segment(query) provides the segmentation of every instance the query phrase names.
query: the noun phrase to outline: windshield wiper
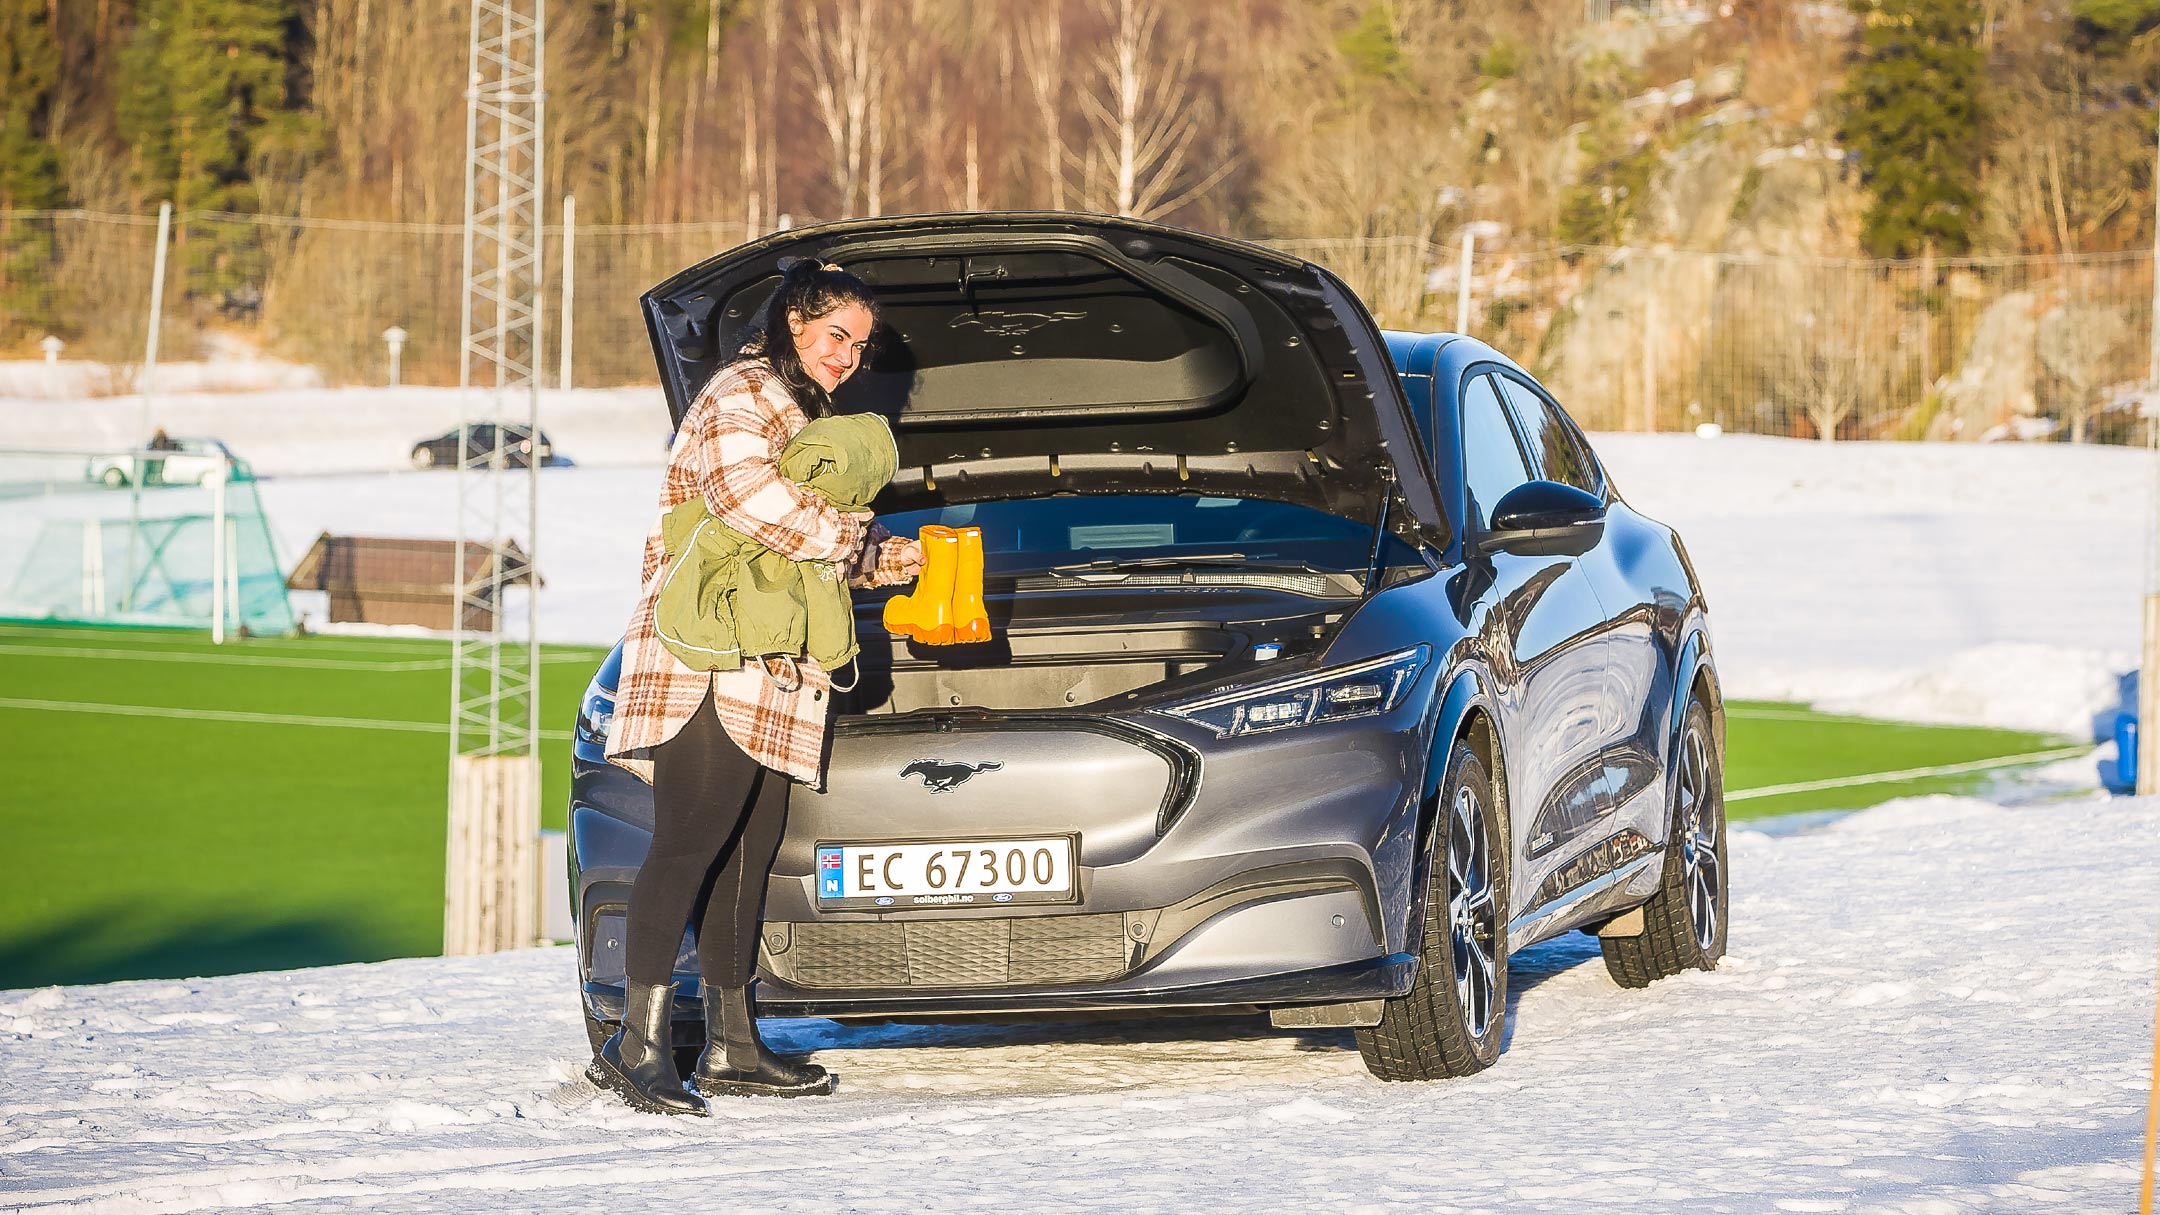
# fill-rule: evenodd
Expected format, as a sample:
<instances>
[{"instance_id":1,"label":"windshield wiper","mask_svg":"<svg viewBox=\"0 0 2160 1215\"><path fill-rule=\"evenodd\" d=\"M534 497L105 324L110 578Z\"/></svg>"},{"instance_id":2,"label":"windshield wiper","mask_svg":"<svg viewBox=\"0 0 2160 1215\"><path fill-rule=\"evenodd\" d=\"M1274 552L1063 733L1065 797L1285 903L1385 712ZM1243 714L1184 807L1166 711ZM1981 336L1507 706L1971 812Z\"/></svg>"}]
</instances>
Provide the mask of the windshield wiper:
<instances>
[{"instance_id":1,"label":"windshield wiper","mask_svg":"<svg viewBox=\"0 0 2160 1215\"><path fill-rule=\"evenodd\" d=\"M1088 562L1051 566L1047 572L1055 576L1068 577L1089 574L1109 573L1143 569L1174 568L1193 565L1228 564L1250 564L1253 560L1244 552L1215 553L1125 558L1103 558Z\"/></svg>"}]
</instances>

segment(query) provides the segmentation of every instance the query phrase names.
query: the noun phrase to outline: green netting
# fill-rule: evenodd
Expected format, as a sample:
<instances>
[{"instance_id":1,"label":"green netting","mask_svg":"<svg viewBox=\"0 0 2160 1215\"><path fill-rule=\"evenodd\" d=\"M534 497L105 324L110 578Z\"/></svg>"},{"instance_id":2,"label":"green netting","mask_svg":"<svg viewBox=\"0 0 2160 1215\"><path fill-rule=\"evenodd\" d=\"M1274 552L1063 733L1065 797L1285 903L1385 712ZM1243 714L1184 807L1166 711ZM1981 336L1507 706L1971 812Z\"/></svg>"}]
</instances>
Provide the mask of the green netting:
<instances>
[{"instance_id":1,"label":"green netting","mask_svg":"<svg viewBox=\"0 0 2160 1215\"><path fill-rule=\"evenodd\" d=\"M220 556L214 538L221 518L230 560L225 569L225 628L235 631L284 634L295 626L283 578L252 471L215 442L189 442L171 451L63 452L0 451L0 620L209 628L220 599L213 574Z\"/></svg>"}]
</instances>

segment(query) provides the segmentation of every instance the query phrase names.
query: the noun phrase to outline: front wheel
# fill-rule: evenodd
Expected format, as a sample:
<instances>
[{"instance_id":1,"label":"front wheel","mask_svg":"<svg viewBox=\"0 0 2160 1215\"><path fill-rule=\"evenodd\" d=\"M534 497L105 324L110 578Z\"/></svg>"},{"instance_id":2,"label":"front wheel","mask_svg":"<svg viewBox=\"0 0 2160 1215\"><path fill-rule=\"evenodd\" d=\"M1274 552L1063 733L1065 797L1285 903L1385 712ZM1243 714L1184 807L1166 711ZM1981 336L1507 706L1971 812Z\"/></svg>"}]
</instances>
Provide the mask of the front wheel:
<instances>
[{"instance_id":1,"label":"front wheel","mask_svg":"<svg viewBox=\"0 0 2160 1215\"><path fill-rule=\"evenodd\" d=\"M1412 989L1402 997L1385 1001L1379 1025L1355 1031L1360 1051L1372 1075L1391 1082L1469 1076L1490 1066L1500 1053L1505 1021L1508 953L1506 934L1507 833L1502 802L1481 756L1468 742L1458 741L1451 752L1431 844L1421 962Z\"/></svg>"},{"instance_id":2,"label":"front wheel","mask_svg":"<svg viewBox=\"0 0 2160 1215\"><path fill-rule=\"evenodd\" d=\"M1728 926L1727 844L1722 796L1722 771L1706 708L1691 700L1674 760L1672 820L1660 886L1643 908L1643 931L1635 936L1600 936L1600 945L1610 975L1621 987L1639 988L1687 969L1713 970L1726 949Z\"/></svg>"},{"instance_id":3,"label":"front wheel","mask_svg":"<svg viewBox=\"0 0 2160 1215\"><path fill-rule=\"evenodd\" d=\"M101 475L100 481L109 488L125 488L129 483L127 473L118 467L108 467Z\"/></svg>"},{"instance_id":4,"label":"front wheel","mask_svg":"<svg viewBox=\"0 0 2160 1215\"><path fill-rule=\"evenodd\" d=\"M415 469L424 470L432 467L436 462L433 450L424 444L413 448L411 455L411 464Z\"/></svg>"}]
</instances>

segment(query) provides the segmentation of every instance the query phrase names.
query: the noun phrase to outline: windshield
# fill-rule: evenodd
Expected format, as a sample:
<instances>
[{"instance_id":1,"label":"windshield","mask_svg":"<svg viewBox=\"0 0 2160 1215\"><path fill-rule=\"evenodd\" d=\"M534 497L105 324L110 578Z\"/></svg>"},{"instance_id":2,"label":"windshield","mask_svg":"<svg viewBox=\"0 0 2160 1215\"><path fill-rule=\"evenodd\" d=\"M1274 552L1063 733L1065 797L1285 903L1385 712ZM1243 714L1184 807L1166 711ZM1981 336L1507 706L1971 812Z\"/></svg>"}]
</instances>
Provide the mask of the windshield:
<instances>
[{"instance_id":1,"label":"windshield","mask_svg":"<svg viewBox=\"0 0 2160 1215\"><path fill-rule=\"evenodd\" d=\"M1307 507L1259 499L1152 494L1093 494L988 501L880 516L880 521L895 534L913 536L925 525L982 528L987 572L1013 574L1100 561L1193 561L1217 568L1290 565L1335 572L1363 572L1370 559L1372 527ZM1414 550L1391 536L1382 557L1390 564L1415 562Z\"/></svg>"}]
</instances>

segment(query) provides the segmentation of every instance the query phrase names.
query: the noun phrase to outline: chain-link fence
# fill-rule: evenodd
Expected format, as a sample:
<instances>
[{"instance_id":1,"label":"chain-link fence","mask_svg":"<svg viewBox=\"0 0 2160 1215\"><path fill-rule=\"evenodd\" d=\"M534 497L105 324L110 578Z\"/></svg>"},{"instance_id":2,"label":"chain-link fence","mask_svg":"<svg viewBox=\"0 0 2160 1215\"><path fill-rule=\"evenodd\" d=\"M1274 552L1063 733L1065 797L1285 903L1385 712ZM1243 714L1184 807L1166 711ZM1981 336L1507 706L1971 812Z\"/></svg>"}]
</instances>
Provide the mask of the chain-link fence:
<instances>
[{"instance_id":1,"label":"chain-link fence","mask_svg":"<svg viewBox=\"0 0 2160 1215\"><path fill-rule=\"evenodd\" d=\"M1655 249L1552 246L1476 250L1471 265L1467 329L1533 368L1592 429L1673 429L1715 423L1727 429L1808 437L1911 438L2059 437L2118 442L2139 439L2152 327L2153 260L2147 253L2034 258L1874 261L1728 255ZM232 332L259 349L315 367L330 384L382 384L390 372L384 330L403 329L402 376L406 383L455 383L463 250L460 227L192 213L175 216L161 342L165 359L189 359L207 350L206 335ZM0 356L31 357L46 334L63 339L69 357L128 367L142 353L156 226L149 217L76 212L0 213ZM654 373L636 298L652 284L751 235L741 222L578 226L574 233L573 383L581 387L649 383ZM1458 326L1460 248L1414 237L1272 240L1270 245L1335 269L1387 325L1448 330ZM562 229L549 229L545 378L555 383L561 340ZM115 392L132 386L126 373L110 378Z\"/></svg>"}]
</instances>

